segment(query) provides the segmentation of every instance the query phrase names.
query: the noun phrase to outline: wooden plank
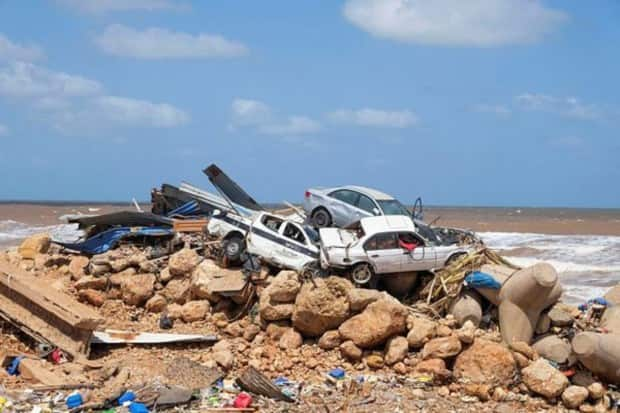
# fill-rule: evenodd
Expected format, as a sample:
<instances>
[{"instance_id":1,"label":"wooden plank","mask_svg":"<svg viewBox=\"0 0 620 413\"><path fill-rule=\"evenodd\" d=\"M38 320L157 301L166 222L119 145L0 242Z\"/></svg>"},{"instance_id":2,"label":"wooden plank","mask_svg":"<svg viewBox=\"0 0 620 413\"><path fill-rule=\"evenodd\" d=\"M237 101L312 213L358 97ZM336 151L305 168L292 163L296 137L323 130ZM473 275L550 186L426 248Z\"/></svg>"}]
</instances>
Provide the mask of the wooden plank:
<instances>
[{"instance_id":1,"label":"wooden plank","mask_svg":"<svg viewBox=\"0 0 620 413\"><path fill-rule=\"evenodd\" d=\"M59 348L73 358L82 360L88 355L90 348L90 340L94 329L103 321L99 315L88 307L76 301L72 297L54 289L40 279L10 265L5 261L0 260L0 316L19 329L39 342L46 343Z\"/></svg>"},{"instance_id":2,"label":"wooden plank","mask_svg":"<svg viewBox=\"0 0 620 413\"><path fill-rule=\"evenodd\" d=\"M251 366L248 366L236 380L237 385L247 392L269 397L273 399L289 402L293 402L294 400L285 394L265 376L257 370Z\"/></svg>"},{"instance_id":3,"label":"wooden plank","mask_svg":"<svg viewBox=\"0 0 620 413\"><path fill-rule=\"evenodd\" d=\"M208 219L189 219L187 220L173 220L173 230L176 232L202 232L208 223Z\"/></svg>"},{"instance_id":4,"label":"wooden plank","mask_svg":"<svg viewBox=\"0 0 620 413\"><path fill-rule=\"evenodd\" d=\"M156 333L152 333L134 332L108 329L104 331L95 331L93 334L92 343L111 344L158 344L181 343L216 342L218 339L216 335L182 334Z\"/></svg>"}]
</instances>

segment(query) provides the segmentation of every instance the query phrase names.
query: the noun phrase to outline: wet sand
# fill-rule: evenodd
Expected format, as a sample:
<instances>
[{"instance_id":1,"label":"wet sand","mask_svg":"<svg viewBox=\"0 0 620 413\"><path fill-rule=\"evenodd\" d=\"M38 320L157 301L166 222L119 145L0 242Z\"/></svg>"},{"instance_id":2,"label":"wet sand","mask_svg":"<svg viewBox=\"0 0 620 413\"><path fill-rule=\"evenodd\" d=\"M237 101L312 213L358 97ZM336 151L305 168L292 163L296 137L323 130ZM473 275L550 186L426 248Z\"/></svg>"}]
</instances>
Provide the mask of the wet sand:
<instances>
[{"instance_id":1,"label":"wet sand","mask_svg":"<svg viewBox=\"0 0 620 413\"><path fill-rule=\"evenodd\" d=\"M482 232L490 231L497 232L522 232L552 234L599 235L613 235L620 236L620 209L525 208L461 207L426 207L425 212L425 221L429 223L438 218L435 225L459 227ZM11 220L31 225L52 225L60 223L58 217L67 214L99 214L123 210L134 210L134 206L129 204L103 204L93 203L64 205L60 204L5 203L0 205L0 220ZM142 205L143 210L148 210L149 205Z\"/></svg>"}]
</instances>

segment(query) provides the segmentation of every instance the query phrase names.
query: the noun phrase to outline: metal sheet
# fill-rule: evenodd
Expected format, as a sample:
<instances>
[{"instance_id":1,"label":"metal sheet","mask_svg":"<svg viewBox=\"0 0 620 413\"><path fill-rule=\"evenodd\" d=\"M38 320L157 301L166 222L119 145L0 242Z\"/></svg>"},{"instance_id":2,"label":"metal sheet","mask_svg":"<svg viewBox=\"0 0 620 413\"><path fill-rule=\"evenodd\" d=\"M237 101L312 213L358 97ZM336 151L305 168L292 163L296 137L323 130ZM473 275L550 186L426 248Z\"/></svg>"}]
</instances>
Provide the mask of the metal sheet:
<instances>
[{"instance_id":1,"label":"metal sheet","mask_svg":"<svg viewBox=\"0 0 620 413\"><path fill-rule=\"evenodd\" d=\"M218 340L216 335L180 334L156 333L133 332L118 330L108 330L101 331L94 331L91 343L98 344L155 344L178 343L207 342L214 342Z\"/></svg>"}]
</instances>

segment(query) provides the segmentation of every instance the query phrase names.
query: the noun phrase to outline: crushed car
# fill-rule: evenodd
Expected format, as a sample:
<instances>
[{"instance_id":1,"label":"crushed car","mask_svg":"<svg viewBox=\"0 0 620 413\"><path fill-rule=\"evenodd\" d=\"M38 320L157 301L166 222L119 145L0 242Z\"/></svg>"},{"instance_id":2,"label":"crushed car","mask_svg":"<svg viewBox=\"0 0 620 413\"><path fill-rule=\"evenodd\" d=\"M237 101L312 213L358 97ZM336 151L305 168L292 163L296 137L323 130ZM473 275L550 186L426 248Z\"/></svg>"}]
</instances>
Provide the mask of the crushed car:
<instances>
[{"instance_id":1,"label":"crushed car","mask_svg":"<svg viewBox=\"0 0 620 413\"><path fill-rule=\"evenodd\" d=\"M413 220L403 215L386 215L382 216L364 218L345 228L320 228L320 262L322 268L335 268L349 271L352 279L357 284L375 288L381 277L397 273L427 271L442 268L452 261L472 250L473 246L456 244L444 245L426 237L419 232Z\"/></svg>"}]
</instances>

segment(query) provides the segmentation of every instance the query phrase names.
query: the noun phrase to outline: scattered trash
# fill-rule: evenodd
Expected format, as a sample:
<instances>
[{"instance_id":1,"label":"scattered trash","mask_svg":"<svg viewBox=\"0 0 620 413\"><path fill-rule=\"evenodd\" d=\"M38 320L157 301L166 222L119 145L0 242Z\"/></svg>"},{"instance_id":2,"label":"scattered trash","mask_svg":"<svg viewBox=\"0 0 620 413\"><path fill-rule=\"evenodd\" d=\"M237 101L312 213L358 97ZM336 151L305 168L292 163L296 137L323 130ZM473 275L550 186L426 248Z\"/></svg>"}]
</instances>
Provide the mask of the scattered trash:
<instances>
[{"instance_id":1,"label":"scattered trash","mask_svg":"<svg viewBox=\"0 0 620 413\"><path fill-rule=\"evenodd\" d=\"M72 409L81 406L83 403L83 399L81 394L77 392L75 392L68 396L66 400L66 404L67 408Z\"/></svg>"},{"instance_id":2,"label":"scattered trash","mask_svg":"<svg viewBox=\"0 0 620 413\"><path fill-rule=\"evenodd\" d=\"M134 401L136 397L134 393L130 391L127 391L120 396L122 397L119 397L118 402L119 405L122 405L126 402L130 402Z\"/></svg>"},{"instance_id":3,"label":"scattered trash","mask_svg":"<svg viewBox=\"0 0 620 413\"><path fill-rule=\"evenodd\" d=\"M244 390L253 393L269 397L276 400L280 400L290 402L294 401L291 397L285 394L266 377L253 367L250 366L243 371L236 379L237 384Z\"/></svg>"},{"instance_id":4,"label":"scattered trash","mask_svg":"<svg viewBox=\"0 0 620 413\"><path fill-rule=\"evenodd\" d=\"M19 367L21 360L25 357L21 356L14 357L10 364L6 369L7 373L14 376L19 375Z\"/></svg>"},{"instance_id":5,"label":"scattered trash","mask_svg":"<svg viewBox=\"0 0 620 413\"><path fill-rule=\"evenodd\" d=\"M238 394L233 403L234 408L249 408L252 403L252 397L248 394L243 392Z\"/></svg>"},{"instance_id":6,"label":"scattered trash","mask_svg":"<svg viewBox=\"0 0 620 413\"><path fill-rule=\"evenodd\" d=\"M334 368L328 373L330 377L337 379L342 379L345 377L345 373L344 369L340 368Z\"/></svg>"}]
</instances>

